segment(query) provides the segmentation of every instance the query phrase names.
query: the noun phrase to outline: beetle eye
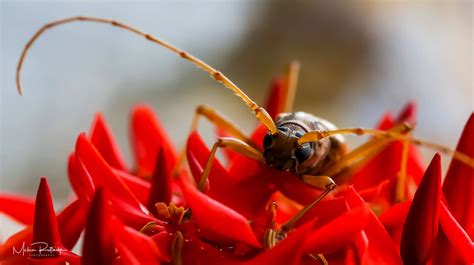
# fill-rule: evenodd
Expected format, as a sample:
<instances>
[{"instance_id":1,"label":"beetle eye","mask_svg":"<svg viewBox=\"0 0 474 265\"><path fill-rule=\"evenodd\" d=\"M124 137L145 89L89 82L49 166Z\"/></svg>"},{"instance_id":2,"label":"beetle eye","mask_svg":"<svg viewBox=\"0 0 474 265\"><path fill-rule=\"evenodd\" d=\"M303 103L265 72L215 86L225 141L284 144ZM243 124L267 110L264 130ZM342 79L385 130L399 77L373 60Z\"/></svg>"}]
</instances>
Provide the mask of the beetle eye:
<instances>
[{"instance_id":1,"label":"beetle eye","mask_svg":"<svg viewBox=\"0 0 474 265\"><path fill-rule=\"evenodd\" d=\"M273 136L272 138L271 134L266 134L263 140L263 146L266 150L273 142Z\"/></svg>"},{"instance_id":2,"label":"beetle eye","mask_svg":"<svg viewBox=\"0 0 474 265\"><path fill-rule=\"evenodd\" d=\"M311 155L311 147L309 143L305 144L304 144L296 149L295 151L295 155L298 161L298 163L302 163L308 159Z\"/></svg>"},{"instance_id":3,"label":"beetle eye","mask_svg":"<svg viewBox=\"0 0 474 265\"><path fill-rule=\"evenodd\" d=\"M304 135L300 132L298 130L295 134L295 136L299 138L303 136Z\"/></svg>"}]
</instances>

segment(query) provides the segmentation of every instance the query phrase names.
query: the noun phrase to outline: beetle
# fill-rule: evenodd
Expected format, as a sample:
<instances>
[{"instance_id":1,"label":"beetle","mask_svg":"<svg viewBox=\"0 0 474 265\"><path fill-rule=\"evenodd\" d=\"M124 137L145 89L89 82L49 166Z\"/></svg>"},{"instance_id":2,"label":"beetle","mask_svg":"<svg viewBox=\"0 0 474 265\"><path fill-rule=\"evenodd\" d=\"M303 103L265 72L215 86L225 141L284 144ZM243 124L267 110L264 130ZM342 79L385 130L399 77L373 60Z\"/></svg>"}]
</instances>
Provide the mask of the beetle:
<instances>
[{"instance_id":1,"label":"beetle","mask_svg":"<svg viewBox=\"0 0 474 265\"><path fill-rule=\"evenodd\" d=\"M370 154L376 153L393 140L399 140L404 142L404 157L401 163L406 163L408 143L430 147L451 155L456 159L474 167L474 159L466 155L440 145L412 137L410 133L413 129L413 125L407 124L400 124L387 131L358 128L337 129L335 125L328 121L305 112L293 112L292 107L296 88L299 69L299 63L294 62L289 65L285 75L286 92L284 96L284 111L278 115L274 121L267 111L256 103L225 75L198 58L150 34L118 21L105 18L81 16L76 16L47 23L36 32L27 43L21 54L16 71L16 79L18 92L22 96L21 72L24 61L29 50L33 44L45 31L54 27L74 22L91 22L107 24L120 28L141 36L147 40L159 45L192 63L206 72L215 80L221 83L243 101L268 132L263 139L263 153L259 148L236 124L213 108L203 105L197 107L191 127L192 131L196 129L200 117L205 117L218 128L225 130L230 137L221 137L214 143L200 179L197 185L199 189L203 190L218 148L228 148L250 158L260 161L276 170L283 171L288 171L298 176L305 182L324 191L307 206L296 216L282 227L282 230L289 230L294 222L337 186L331 177L352 166L355 160L362 160ZM375 137L353 151L349 152L342 134L371 135ZM175 173L179 168L185 155L181 154Z\"/></svg>"}]
</instances>

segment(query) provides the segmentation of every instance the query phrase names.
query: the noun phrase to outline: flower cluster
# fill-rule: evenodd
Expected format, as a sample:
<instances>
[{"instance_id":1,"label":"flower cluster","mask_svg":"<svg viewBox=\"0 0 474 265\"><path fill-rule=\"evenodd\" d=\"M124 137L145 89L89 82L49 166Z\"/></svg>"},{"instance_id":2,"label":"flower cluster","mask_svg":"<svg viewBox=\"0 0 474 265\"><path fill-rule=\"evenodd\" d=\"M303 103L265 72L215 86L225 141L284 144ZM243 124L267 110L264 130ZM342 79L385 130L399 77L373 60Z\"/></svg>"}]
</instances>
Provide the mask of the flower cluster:
<instances>
[{"instance_id":1,"label":"flower cluster","mask_svg":"<svg viewBox=\"0 0 474 265\"><path fill-rule=\"evenodd\" d=\"M135 162L134 168L126 164L102 115L96 115L90 134L80 133L68 164L68 178L76 196L62 211L55 212L47 180L41 177L36 199L0 193L0 211L27 226L2 243L0 250L1 264L202 264L472 264L474 260L472 239L474 234L474 169L456 160L452 161L443 183L440 156L436 154L425 171L415 146L409 146L406 161L401 161L405 143L394 141L385 143L377 153L366 157L356 167L336 178L338 188L289 226L282 227L321 193L291 173L275 171L261 163L232 152L227 152L228 163L224 165L215 159L203 192L195 188L211 151L196 131L191 133L186 144L186 154L189 170L174 171L178 159L177 152L151 109L146 106L136 106L131 115L131 140ZM386 130L406 121L413 122L415 118L415 106L409 103L396 119L387 113L379 123L378 128ZM456 149L474 158L474 115L470 116ZM277 80L272 87L267 107L273 117L281 110L283 83ZM266 132L264 127L257 127L251 137L259 147ZM84 235L81 256L72 251L84 229Z\"/></svg>"}]
</instances>

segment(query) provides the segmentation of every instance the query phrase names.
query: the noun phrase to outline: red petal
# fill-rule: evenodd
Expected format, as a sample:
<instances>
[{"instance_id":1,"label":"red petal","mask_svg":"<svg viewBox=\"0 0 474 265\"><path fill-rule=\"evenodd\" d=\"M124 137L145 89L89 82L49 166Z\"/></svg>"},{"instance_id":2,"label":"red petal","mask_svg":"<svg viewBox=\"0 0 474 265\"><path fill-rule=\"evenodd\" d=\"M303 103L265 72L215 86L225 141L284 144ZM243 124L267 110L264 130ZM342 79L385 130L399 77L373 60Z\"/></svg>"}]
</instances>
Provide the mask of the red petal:
<instances>
[{"instance_id":1,"label":"red petal","mask_svg":"<svg viewBox=\"0 0 474 265\"><path fill-rule=\"evenodd\" d=\"M450 165L443 186L443 192L447 201L447 205L453 215L459 223L467 232L471 239L474 239L474 211L474 168L471 167L457 160L453 160ZM459 142L456 150L469 156L474 159L474 114L472 114L467 122Z\"/></svg>"},{"instance_id":2,"label":"red petal","mask_svg":"<svg viewBox=\"0 0 474 265\"><path fill-rule=\"evenodd\" d=\"M443 186L443 190L448 208L453 216L469 236L472 241L474 237L474 210L474 195L474 169L458 161L453 159L448 170ZM456 247L453 247L454 244L450 241L455 239L447 236L444 226L438 236L436 247L433 260L435 264L446 264L447 262L458 263L463 263L463 262ZM474 114L471 114L466 124L458 144L456 150L474 158Z\"/></svg>"},{"instance_id":3,"label":"red petal","mask_svg":"<svg viewBox=\"0 0 474 265\"><path fill-rule=\"evenodd\" d=\"M243 242L255 247L260 247L260 243L256 239L248 222L247 219L232 209L214 200L202 193L185 181L180 180L179 183L189 208L191 208L193 217L197 223L203 236L211 240L214 240L220 242Z\"/></svg>"},{"instance_id":4,"label":"red petal","mask_svg":"<svg viewBox=\"0 0 474 265\"><path fill-rule=\"evenodd\" d=\"M143 105L135 107L132 113L131 128L132 145L138 169L137 175L142 176L151 176L156 166L157 156L160 149L163 146L167 152L167 155L174 165L176 158L176 152L171 142L150 107Z\"/></svg>"},{"instance_id":5,"label":"red petal","mask_svg":"<svg viewBox=\"0 0 474 265\"><path fill-rule=\"evenodd\" d=\"M366 209L370 212L370 214L367 226L357 237L356 241L356 245L359 252L359 256L361 264L402 264L402 263L395 244L391 240L389 235L379 220L369 207L351 186L346 195L346 201L350 209L351 208L362 207Z\"/></svg>"},{"instance_id":6,"label":"red petal","mask_svg":"<svg viewBox=\"0 0 474 265\"><path fill-rule=\"evenodd\" d=\"M122 157L123 157L119 150L102 114L97 113L91 130L90 140L101 154L110 166L120 170L127 170L127 166Z\"/></svg>"},{"instance_id":7,"label":"red petal","mask_svg":"<svg viewBox=\"0 0 474 265\"><path fill-rule=\"evenodd\" d=\"M71 249L77 241L84 226L83 221L86 209L85 206L76 201L65 208L61 213L57 215L57 221L61 238L61 240L66 248ZM32 243L33 237L33 226L29 226L24 229L11 236L3 245L0 245L0 261L4 261L8 257L12 256L12 251L13 247L18 250L22 248L23 245L28 246Z\"/></svg>"},{"instance_id":8,"label":"red petal","mask_svg":"<svg viewBox=\"0 0 474 265\"><path fill-rule=\"evenodd\" d=\"M62 246L59 232L58 228L58 224L52 200L50 189L46 178L42 177L40 183L37 194L36 199L35 214L33 226L33 243L38 242L42 242L46 243L48 247L60 248ZM31 246L34 248L39 246ZM55 253L55 255L59 255L59 253Z\"/></svg>"},{"instance_id":9,"label":"red petal","mask_svg":"<svg viewBox=\"0 0 474 265\"><path fill-rule=\"evenodd\" d=\"M152 265L155 264L159 265L160 263L158 259L160 255L159 251L152 239L142 233L128 227L123 227L118 234L117 245L121 260L123 260L124 264L148 264Z\"/></svg>"},{"instance_id":10,"label":"red petal","mask_svg":"<svg viewBox=\"0 0 474 265\"><path fill-rule=\"evenodd\" d=\"M430 257L434 247L434 243L437 235L438 229L439 205L441 197L441 164L440 155L436 154L428 167L414 196L413 201L406 219L403 230L400 250L403 261L407 264L426 264Z\"/></svg>"},{"instance_id":11,"label":"red petal","mask_svg":"<svg viewBox=\"0 0 474 265\"><path fill-rule=\"evenodd\" d=\"M92 178L96 187L103 187L112 193L111 199L113 202L113 207L114 213L120 217L126 224L138 229L147 223L154 220L146 209L132 193L128 187L124 184L123 180L116 175L101 156L97 150L85 136L84 134L81 134L78 139L76 145L76 154L78 159L82 162Z\"/></svg>"},{"instance_id":12,"label":"red petal","mask_svg":"<svg viewBox=\"0 0 474 265\"><path fill-rule=\"evenodd\" d=\"M397 204L394 205L388 210L383 214L379 218L381 222L385 227L387 230L391 229L400 228L402 227L404 223L410 207L412 202L411 200L407 200L407 201Z\"/></svg>"},{"instance_id":13,"label":"red petal","mask_svg":"<svg viewBox=\"0 0 474 265\"><path fill-rule=\"evenodd\" d=\"M448 241L449 239L449 247L454 251L451 256L457 260L461 259L467 264L474 264L474 247L473 243L465 231L451 214L444 203L442 201L440 212L440 223L442 228L443 234L438 236L438 242L442 239ZM435 256L433 259L433 264L446 264L446 258L437 259L435 254ZM439 247L443 245L436 244L436 249L442 253L445 251Z\"/></svg>"},{"instance_id":14,"label":"red petal","mask_svg":"<svg viewBox=\"0 0 474 265\"><path fill-rule=\"evenodd\" d=\"M393 127L395 123L394 120L394 119L391 113L385 113L379 121L376 127L378 129L383 130L387 130Z\"/></svg>"},{"instance_id":15,"label":"red petal","mask_svg":"<svg viewBox=\"0 0 474 265\"><path fill-rule=\"evenodd\" d=\"M138 177L130 174L127 172L119 170L114 170L114 173L122 179L125 184L130 190L133 194L140 202L141 203L145 205L148 201L148 199L150 191L150 182L149 182Z\"/></svg>"},{"instance_id":16,"label":"red petal","mask_svg":"<svg viewBox=\"0 0 474 265\"><path fill-rule=\"evenodd\" d=\"M272 118L275 119L278 114L284 111L284 96L286 92L286 86L285 86L283 78L275 78L272 82L269 93L267 97L266 104L265 103L266 108L265 108Z\"/></svg>"},{"instance_id":17,"label":"red petal","mask_svg":"<svg viewBox=\"0 0 474 265\"><path fill-rule=\"evenodd\" d=\"M172 193L171 186L171 176L173 168L173 165L168 162L169 160L165 153L164 147L162 147L158 156L156 165L155 170L153 174L149 196L147 205L149 210L156 216L157 212L155 205L158 202L163 202L168 205L171 200Z\"/></svg>"},{"instance_id":18,"label":"red petal","mask_svg":"<svg viewBox=\"0 0 474 265\"><path fill-rule=\"evenodd\" d=\"M89 211L84 237L83 251L83 264L98 264L105 265L112 264L115 259L115 252L114 231L112 231L111 222L111 214L104 195L103 189L99 188L96 192L92 201L91 207Z\"/></svg>"},{"instance_id":19,"label":"red petal","mask_svg":"<svg viewBox=\"0 0 474 265\"><path fill-rule=\"evenodd\" d=\"M72 249L75 245L80 237L81 233L85 226L87 211L87 205L84 205L80 200L76 200L67 206L58 216L58 220L59 230L62 242L64 246L68 249Z\"/></svg>"},{"instance_id":20,"label":"red petal","mask_svg":"<svg viewBox=\"0 0 474 265\"><path fill-rule=\"evenodd\" d=\"M241 161L240 167L248 171L242 172L245 176L239 175L231 175L225 170L217 159L214 160L208 179L209 181L209 189L205 192L209 197L222 203L243 215L249 219L255 220L264 215L266 206L271 195L274 191L274 189L265 177L261 174L261 168L254 160L241 159L242 155L237 155L236 161ZM205 165L209 156L210 152L206 145L197 132L193 132L188 139L187 148L187 156L191 171L196 181L201 177L202 169ZM232 170L236 174L236 170Z\"/></svg>"},{"instance_id":21,"label":"red petal","mask_svg":"<svg viewBox=\"0 0 474 265\"><path fill-rule=\"evenodd\" d=\"M370 209L362 207L356 209L352 209L339 217L321 227L307 237L303 244L306 253L329 253L345 247L350 243L351 243L358 232L365 228L369 219Z\"/></svg>"},{"instance_id":22,"label":"red petal","mask_svg":"<svg viewBox=\"0 0 474 265\"><path fill-rule=\"evenodd\" d=\"M258 255L254 258L244 264L250 265L251 264L258 265L262 264L283 265L296 264L300 261L301 255L302 243L305 239L311 232L314 228L314 221L305 224L288 234L287 238L286 238L281 241L273 248L265 251Z\"/></svg>"},{"instance_id":23,"label":"red petal","mask_svg":"<svg viewBox=\"0 0 474 265\"><path fill-rule=\"evenodd\" d=\"M401 112L399 114L397 118L397 123L408 122L406 123L414 124L416 121L416 109L417 107L415 102L409 101L403 108Z\"/></svg>"},{"instance_id":24,"label":"red petal","mask_svg":"<svg viewBox=\"0 0 474 265\"><path fill-rule=\"evenodd\" d=\"M30 225L33 223L34 215L35 204L33 199L28 198L16 195L6 194L0 194L0 212L9 216L15 220L21 223L26 225Z\"/></svg>"},{"instance_id":25,"label":"red petal","mask_svg":"<svg viewBox=\"0 0 474 265\"><path fill-rule=\"evenodd\" d=\"M68 165L68 175L71 186L78 198L82 199L86 201L90 201L94 193L94 188L95 190L94 184L91 177L85 168L82 162L79 161L74 153L72 153L69 158Z\"/></svg>"}]
</instances>

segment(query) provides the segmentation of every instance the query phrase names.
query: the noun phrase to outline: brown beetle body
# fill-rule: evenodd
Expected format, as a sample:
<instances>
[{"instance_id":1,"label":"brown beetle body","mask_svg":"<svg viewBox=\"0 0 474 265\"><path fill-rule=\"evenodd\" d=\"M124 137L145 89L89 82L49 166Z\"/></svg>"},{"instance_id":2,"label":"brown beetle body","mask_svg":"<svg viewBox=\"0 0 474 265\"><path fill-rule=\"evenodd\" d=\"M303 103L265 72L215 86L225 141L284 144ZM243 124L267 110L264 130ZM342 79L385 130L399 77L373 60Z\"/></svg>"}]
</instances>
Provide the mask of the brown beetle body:
<instances>
[{"instance_id":1,"label":"brown beetle body","mask_svg":"<svg viewBox=\"0 0 474 265\"><path fill-rule=\"evenodd\" d=\"M335 125L328 121L305 112L292 112L290 113L282 113L277 116L275 123L279 131L276 135L267 134L264 140L264 146L265 150L263 154L264 162L268 165L278 170L285 170L297 174L317 175L321 170L337 160L347 152L344 136L336 135L311 143L302 146L298 146L297 139L311 131L327 131L337 129Z\"/></svg>"}]
</instances>

